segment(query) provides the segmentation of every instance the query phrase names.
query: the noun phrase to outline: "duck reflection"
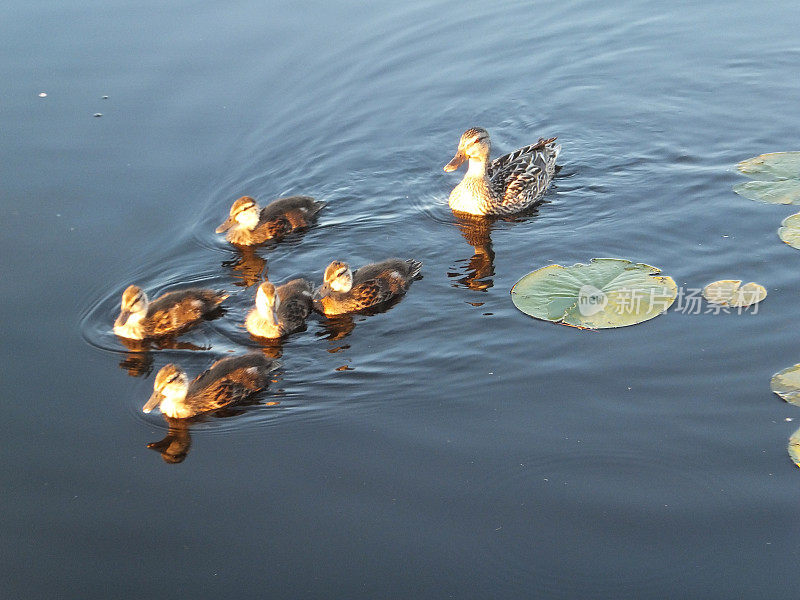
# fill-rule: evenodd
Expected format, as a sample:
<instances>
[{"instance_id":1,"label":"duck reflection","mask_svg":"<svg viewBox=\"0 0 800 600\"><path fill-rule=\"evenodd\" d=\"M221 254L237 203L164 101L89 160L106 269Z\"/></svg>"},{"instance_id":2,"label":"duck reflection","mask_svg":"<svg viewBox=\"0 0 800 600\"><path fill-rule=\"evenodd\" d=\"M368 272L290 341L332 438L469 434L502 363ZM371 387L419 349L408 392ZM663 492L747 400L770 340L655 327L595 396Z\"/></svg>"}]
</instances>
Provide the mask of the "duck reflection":
<instances>
[{"instance_id":1,"label":"duck reflection","mask_svg":"<svg viewBox=\"0 0 800 600\"><path fill-rule=\"evenodd\" d=\"M322 319L320 323L321 327L321 331L316 332L315 336L331 341L335 341L340 340L346 337L352 332L355 327L355 321L352 315L346 314Z\"/></svg>"},{"instance_id":2,"label":"duck reflection","mask_svg":"<svg viewBox=\"0 0 800 600\"><path fill-rule=\"evenodd\" d=\"M355 327L356 323L364 320L368 317L387 312L402 301L403 296L396 296L381 304L357 311L358 312L324 317L320 321L321 330L316 332L315 335L329 341L337 341L345 338L351 334ZM340 346L333 349L329 349L329 352L337 352L344 349L349 348L349 346Z\"/></svg>"},{"instance_id":3,"label":"duck reflection","mask_svg":"<svg viewBox=\"0 0 800 600\"><path fill-rule=\"evenodd\" d=\"M462 264L463 268L457 271L447 273L448 277L455 279L454 287L463 287L478 291L487 291L494 286L493 277L495 273L494 262L495 254L491 237L491 233L495 223L499 221L514 222L524 222L536 217L540 204L516 215L505 217L493 217L473 215L467 213L453 212L458 227L463 237L473 248L474 253L470 258L462 259L455 262Z\"/></svg>"},{"instance_id":4,"label":"duck reflection","mask_svg":"<svg viewBox=\"0 0 800 600\"><path fill-rule=\"evenodd\" d=\"M457 225L462 235L474 250L473 256L467 259L462 259L456 262L465 263L464 271L447 273L449 277L457 279L453 287L461 286L478 291L486 291L493 286L494 266L495 253L492 246L491 233L492 226L496 219L460 213L454 213Z\"/></svg>"},{"instance_id":5,"label":"duck reflection","mask_svg":"<svg viewBox=\"0 0 800 600\"><path fill-rule=\"evenodd\" d=\"M189 423L184 419L175 419L164 417L169 426L167 435L160 441L147 444L147 448L154 450L160 453L162 458L166 463L173 464L177 464L183 462L188 454L191 446L191 436L189 430Z\"/></svg>"},{"instance_id":6,"label":"duck reflection","mask_svg":"<svg viewBox=\"0 0 800 600\"><path fill-rule=\"evenodd\" d=\"M179 341L174 338L165 338L146 340L133 340L125 338L117 338L127 349L125 356L119 363L119 367L127 371L128 375L135 377L148 376L152 371L154 362L152 350L173 349L199 351L208 350L208 347L201 346L185 341Z\"/></svg>"},{"instance_id":7,"label":"duck reflection","mask_svg":"<svg viewBox=\"0 0 800 600\"><path fill-rule=\"evenodd\" d=\"M250 246L236 246L236 256L232 259L221 262L223 267L232 269L234 272L235 285L239 287L249 287L262 281L262 274L266 274L267 270L267 260L258 255L254 247Z\"/></svg>"},{"instance_id":8,"label":"duck reflection","mask_svg":"<svg viewBox=\"0 0 800 600\"><path fill-rule=\"evenodd\" d=\"M148 444L148 448L159 452L165 462L173 464L183 462L188 454L191 444L190 426L211 417L218 418L227 418L243 414L248 407L260 403L258 395L273 380L272 375L278 364L255 351L244 355L222 358L190 382L184 371L175 364L166 364L156 376L153 393L142 409L147 414L158 406L168 426L168 433L162 440ZM276 406L279 402L266 402L266 406Z\"/></svg>"}]
</instances>

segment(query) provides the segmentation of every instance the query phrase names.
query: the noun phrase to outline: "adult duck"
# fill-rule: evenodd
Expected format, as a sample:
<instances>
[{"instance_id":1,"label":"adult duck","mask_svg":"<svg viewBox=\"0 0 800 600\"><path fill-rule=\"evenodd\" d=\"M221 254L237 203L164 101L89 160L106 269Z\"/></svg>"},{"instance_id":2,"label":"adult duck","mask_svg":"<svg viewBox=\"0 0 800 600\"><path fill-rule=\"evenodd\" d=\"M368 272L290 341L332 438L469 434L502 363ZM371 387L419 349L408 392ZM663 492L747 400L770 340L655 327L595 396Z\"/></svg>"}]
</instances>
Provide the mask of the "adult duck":
<instances>
[{"instance_id":1,"label":"adult duck","mask_svg":"<svg viewBox=\"0 0 800 600\"><path fill-rule=\"evenodd\" d=\"M540 200L554 176L557 158L562 147L555 144L556 138L543 139L489 162L491 145L489 134L484 128L476 127L463 132L456 155L443 169L448 172L456 170L465 160L469 160L468 169L463 179L452 191L449 197L449 205L454 212L485 216L500 216L514 214L529 208Z\"/></svg>"}]
</instances>

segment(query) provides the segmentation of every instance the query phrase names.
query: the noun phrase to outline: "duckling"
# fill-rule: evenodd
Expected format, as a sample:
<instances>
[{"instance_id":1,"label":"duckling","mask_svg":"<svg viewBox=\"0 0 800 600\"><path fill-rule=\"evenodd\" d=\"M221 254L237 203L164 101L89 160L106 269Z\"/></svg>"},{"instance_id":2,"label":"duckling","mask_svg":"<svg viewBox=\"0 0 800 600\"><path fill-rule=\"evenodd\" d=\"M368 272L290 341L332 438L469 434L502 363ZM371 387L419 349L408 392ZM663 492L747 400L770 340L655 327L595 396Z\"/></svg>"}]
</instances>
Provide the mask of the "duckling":
<instances>
[{"instance_id":1,"label":"duckling","mask_svg":"<svg viewBox=\"0 0 800 600\"><path fill-rule=\"evenodd\" d=\"M120 314L116 320L113 329L114 333L123 338L138 340L172 335L188 329L213 312L228 297L227 293L210 289L192 288L168 292L150 303L145 292L135 285L131 285L123 292Z\"/></svg>"},{"instance_id":2,"label":"duckling","mask_svg":"<svg viewBox=\"0 0 800 600\"><path fill-rule=\"evenodd\" d=\"M347 264L341 261L334 261L329 264L324 273L324 284L315 292L314 307L325 315L336 315L359 311L388 302L405 294L413 280L418 278L422 263L413 259L401 259L393 258L381 262L365 265L353 272Z\"/></svg>"},{"instance_id":3,"label":"duckling","mask_svg":"<svg viewBox=\"0 0 800 600\"><path fill-rule=\"evenodd\" d=\"M186 373L179 367L170 363L161 368L155 379L153 393L143 408L143 413L148 413L158 406L164 416L175 419L185 419L222 408L243 400L267 387L270 373L278 364L259 353L250 353L243 355L224 358L213 363L211 367L189 382Z\"/></svg>"},{"instance_id":4,"label":"duckling","mask_svg":"<svg viewBox=\"0 0 800 600\"><path fill-rule=\"evenodd\" d=\"M236 245L245 246L261 244L273 239L277 240L294 231L306 228L315 222L318 213L327 204L307 196L294 196L277 199L262 208L250 196L243 196L235 201L230 210L230 216L216 230L217 234L227 231L226 237L228 241Z\"/></svg>"},{"instance_id":5,"label":"duckling","mask_svg":"<svg viewBox=\"0 0 800 600\"><path fill-rule=\"evenodd\" d=\"M305 325L305 321L312 309L312 295L313 287L311 282L301 278L290 281L276 288L273 284L265 280L259 287L256 295L255 308L246 316L245 327L252 335L264 338L278 338L303 329Z\"/></svg>"},{"instance_id":6,"label":"duckling","mask_svg":"<svg viewBox=\"0 0 800 600\"><path fill-rule=\"evenodd\" d=\"M562 148L555 143L556 138L543 139L489 162L491 146L488 132L484 128L476 127L463 132L456 155L443 169L448 172L455 170L468 158L468 170L461 182L453 189L449 197L449 205L453 211L475 215L509 215L525 210L541 199L554 175L556 167L555 162Z\"/></svg>"}]
</instances>

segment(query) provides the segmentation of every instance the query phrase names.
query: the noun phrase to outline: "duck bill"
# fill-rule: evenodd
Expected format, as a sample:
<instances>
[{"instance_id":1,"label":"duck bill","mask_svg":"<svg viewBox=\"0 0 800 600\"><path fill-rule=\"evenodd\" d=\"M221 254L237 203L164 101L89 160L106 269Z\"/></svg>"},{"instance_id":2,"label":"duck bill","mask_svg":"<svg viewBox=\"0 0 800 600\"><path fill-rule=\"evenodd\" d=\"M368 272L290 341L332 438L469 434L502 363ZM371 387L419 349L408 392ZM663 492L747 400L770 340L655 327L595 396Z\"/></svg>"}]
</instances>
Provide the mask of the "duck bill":
<instances>
[{"instance_id":1,"label":"duck bill","mask_svg":"<svg viewBox=\"0 0 800 600\"><path fill-rule=\"evenodd\" d=\"M149 413L160 404L163 398L162 394L156 391L155 390L142 409L144 413Z\"/></svg>"},{"instance_id":2,"label":"duck bill","mask_svg":"<svg viewBox=\"0 0 800 600\"><path fill-rule=\"evenodd\" d=\"M215 229L216 233L221 233L226 231L232 227L236 222L233 217L228 217L220 226Z\"/></svg>"},{"instance_id":3,"label":"duck bill","mask_svg":"<svg viewBox=\"0 0 800 600\"><path fill-rule=\"evenodd\" d=\"M444 172L450 172L456 170L467 158L467 157L463 150L459 149L455 156L453 158L448 164L444 166Z\"/></svg>"},{"instance_id":4,"label":"duck bill","mask_svg":"<svg viewBox=\"0 0 800 600\"><path fill-rule=\"evenodd\" d=\"M123 310L118 317L115 322L114 326L118 328L119 327L123 327L127 322L130 316L130 311Z\"/></svg>"}]
</instances>

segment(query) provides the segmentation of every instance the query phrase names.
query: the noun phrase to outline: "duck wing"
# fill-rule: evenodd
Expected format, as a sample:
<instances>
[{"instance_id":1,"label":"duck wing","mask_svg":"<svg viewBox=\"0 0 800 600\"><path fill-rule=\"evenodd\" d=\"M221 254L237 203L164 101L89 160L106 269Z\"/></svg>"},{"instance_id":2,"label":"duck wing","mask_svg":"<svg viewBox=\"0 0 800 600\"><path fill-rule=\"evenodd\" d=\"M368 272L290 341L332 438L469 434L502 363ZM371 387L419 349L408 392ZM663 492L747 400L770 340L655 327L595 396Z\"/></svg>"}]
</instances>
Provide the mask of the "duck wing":
<instances>
[{"instance_id":1,"label":"duck wing","mask_svg":"<svg viewBox=\"0 0 800 600\"><path fill-rule=\"evenodd\" d=\"M276 367L275 363L259 353L253 353L242 356L225 358L217 361L210 368L199 375L190 383L187 396L195 406L204 411L214 410L240 401L265 388L269 381L269 373Z\"/></svg>"},{"instance_id":2,"label":"duck wing","mask_svg":"<svg viewBox=\"0 0 800 600\"><path fill-rule=\"evenodd\" d=\"M496 196L503 198L505 204L516 204L529 202L541 196L546 189L555 171L555 160L561 147L553 145L557 137L546 139L540 138L538 142L521 148L513 152L495 159L488 167L487 172L491 187Z\"/></svg>"},{"instance_id":3,"label":"duck wing","mask_svg":"<svg viewBox=\"0 0 800 600\"><path fill-rule=\"evenodd\" d=\"M312 310L312 301L313 285L310 281L303 279L295 279L279 287L277 291L280 301L278 309L278 319L281 324L286 324L292 327L301 326Z\"/></svg>"},{"instance_id":4,"label":"duck wing","mask_svg":"<svg viewBox=\"0 0 800 600\"><path fill-rule=\"evenodd\" d=\"M346 293L353 310L362 310L389 301L395 296L397 292L393 290L389 280L382 278L376 278L354 285L350 292Z\"/></svg>"},{"instance_id":5,"label":"duck wing","mask_svg":"<svg viewBox=\"0 0 800 600\"><path fill-rule=\"evenodd\" d=\"M152 302L148 308L146 319L149 323L148 327L153 335L165 335L193 324L218 307L228 294L208 289L200 289L190 288L166 293Z\"/></svg>"}]
</instances>

